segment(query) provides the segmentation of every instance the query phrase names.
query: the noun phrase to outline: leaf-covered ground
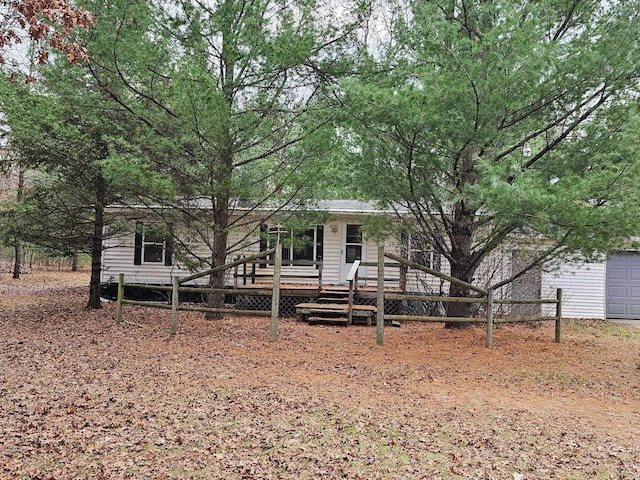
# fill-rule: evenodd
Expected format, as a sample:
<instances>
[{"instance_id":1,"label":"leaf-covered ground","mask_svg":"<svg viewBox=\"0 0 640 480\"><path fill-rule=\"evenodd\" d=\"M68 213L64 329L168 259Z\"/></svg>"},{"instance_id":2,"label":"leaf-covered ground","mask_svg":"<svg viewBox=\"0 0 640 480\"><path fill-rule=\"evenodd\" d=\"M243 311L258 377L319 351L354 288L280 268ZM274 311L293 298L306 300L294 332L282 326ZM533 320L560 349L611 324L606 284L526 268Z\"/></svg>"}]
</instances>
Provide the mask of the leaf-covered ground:
<instances>
[{"instance_id":1,"label":"leaf-covered ground","mask_svg":"<svg viewBox=\"0 0 640 480\"><path fill-rule=\"evenodd\" d=\"M554 344L552 323L538 328L499 326L494 333L494 349L484 349L484 330L446 331L439 325L408 324L385 330L385 346L376 346L374 327L307 326L286 318L280 322L280 340L268 343L268 319L240 317L208 322L196 314L181 313L178 335L168 336L169 311L125 306L125 324L116 325L113 303L98 311L85 310L87 274L50 272L26 275L17 283L4 273L0 275L0 478L63 479L72 478L347 479L640 479L640 331L600 322L566 322L563 343Z\"/></svg>"}]
</instances>

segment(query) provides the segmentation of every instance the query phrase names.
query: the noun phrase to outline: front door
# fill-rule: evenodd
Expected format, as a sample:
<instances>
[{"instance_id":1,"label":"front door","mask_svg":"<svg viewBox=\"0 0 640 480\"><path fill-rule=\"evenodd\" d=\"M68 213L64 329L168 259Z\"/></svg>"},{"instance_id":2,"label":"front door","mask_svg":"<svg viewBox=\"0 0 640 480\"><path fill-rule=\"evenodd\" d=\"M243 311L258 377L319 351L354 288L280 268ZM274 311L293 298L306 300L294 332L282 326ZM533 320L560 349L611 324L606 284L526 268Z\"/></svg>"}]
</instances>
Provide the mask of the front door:
<instances>
[{"instance_id":1,"label":"front door","mask_svg":"<svg viewBox=\"0 0 640 480\"><path fill-rule=\"evenodd\" d=\"M347 223L343 225L342 239L341 260L340 279L341 283L345 283L350 270L355 260L364 260L366 255L364 239L360 224L353 224ZM363 276L365 271L364 267L360 267L358 275Z\"/></svg>"}]
</instances>

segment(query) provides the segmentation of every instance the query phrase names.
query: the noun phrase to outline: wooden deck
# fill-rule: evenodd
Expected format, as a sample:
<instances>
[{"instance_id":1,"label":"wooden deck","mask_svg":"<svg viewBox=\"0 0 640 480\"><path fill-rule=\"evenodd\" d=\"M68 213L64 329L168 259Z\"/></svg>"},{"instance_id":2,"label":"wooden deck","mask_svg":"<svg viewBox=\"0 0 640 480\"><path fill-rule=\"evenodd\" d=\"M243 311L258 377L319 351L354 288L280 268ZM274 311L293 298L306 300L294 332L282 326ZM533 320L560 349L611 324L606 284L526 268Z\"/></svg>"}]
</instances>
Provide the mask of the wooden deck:
<instances>
[{"instance_id":1,"label":"wooden deck","mask_svg":"<svg viewBox=\"0 0 640 480\"><path fill-rule=\"evenodd\" d=\"M317 285L305 284L280 284L280 296L287 297L285 296L294 297L318 297L320 290ZM255 292L264 292L264 294L270 294L273 290L273 282L266 282L262 283L257 283L249 285L238 285L236 290L240 291Z\"/></svg>"},{"instance_id":2,"label":"wooden deck","mask_svg":"<svg viewBox=\"0 0 640 480\"><path fill-rule=\"evenodd\" d=\"M320 290L317 285L311 284L293 284L281 283L280 287L281 290L294 291L303 291L319 293ZM238 290L273 290L273 282L262 282L248 285L237 285ZM329 284L327 285L323 285L322 290L341 291L348 295L349 287L346 285L335 285ZM359 286L354 292L368 295L377 293L377 286ZM402 289L395 287L385 287L384 289L385 293L402 293Z\"/></svg>"},{"instance_id":3,"label":"wooden deck","mask_svg":"<svg viewBox=\"0 0 640 480\"><path fill-rule=\"evenodd\" d=\"M307 322L311 324L324 323L338 325L349 325L353 323L365 324L370 326L374 324L377 311L375 304L377 299L377 289L373 287L360 287L353 292L353 299L349 301L349 287L345 285L327 285L320 289L316 285L283 283L280 289L280 306L295 315L298 320ZM246 291L248 296L261 295L260 299L273 290L273 283L267 281L248 285L238 286L237 291ZM401 292L400 288L385 288L385 293L396 293ZM348 309L351 302L352 308ZM241 292L237 295L242 296Z\"/></svg>"},{"instance_id":4,"label":"wooden deck","mask_svg":"<svg viewBox=\"0 0 640 480\"><path fill-rule=\"evenodd\" d=\"M302 290L319 290L318 285L310 284L293 284L281 283L280 286L281 289ZM244 285L238 285L237 289L273 289L273 282L260 282L252 284Z\"/></svg>"},{"instance_id":5,"label":"wooden deck","mask_svg":"<svg viewBox=\"0 0 640 480\"><path fill-rule=\"evenodd\" d=\"M300 321L305 321L311 324L318 323L335 323L349 325L348 312L349 314L349 306L344 304L328 303L302 303L296 305L296 318ZM372 326L372 321L374 316L377 311L377 307L368 305L352 305L352 316L364 320L368 326Z\"/></svg>"}]
</instances>

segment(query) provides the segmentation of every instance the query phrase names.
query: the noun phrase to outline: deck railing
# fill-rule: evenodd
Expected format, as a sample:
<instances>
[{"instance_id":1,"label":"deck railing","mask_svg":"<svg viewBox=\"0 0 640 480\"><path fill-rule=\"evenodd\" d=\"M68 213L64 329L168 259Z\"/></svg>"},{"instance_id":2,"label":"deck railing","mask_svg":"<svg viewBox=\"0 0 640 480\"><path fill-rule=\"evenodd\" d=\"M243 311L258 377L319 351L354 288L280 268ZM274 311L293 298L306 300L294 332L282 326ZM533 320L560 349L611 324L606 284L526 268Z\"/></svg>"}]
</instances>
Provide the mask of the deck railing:
<instances>
[{"instance_id":1,"label":"deck railing","mask_svg":"<svg viewBox=\"0 0 640 480\"><path fill-rule=\"evenodd\" d=\"M406 292L408 267L401 262L384 262L384 271L383 275L389 275L389 269L398 268L398 277L384 276L384 283L397 283L402 292ZM378 281L379 277L377 276L360 276L358 280L365 281ZM366 262L362 261L359 266L366 267L377 267L379 262Z\"/></svg>"},{"instance_id":2,"label":"deck railing","mask_svg":"<svg viewBox=\"0 0 640 480\"><path fill-rule=\"evenodd\" d=\"M358 286L358 270L361 264L361 260L355 260L346 278L349 286L348 297L348 325L352 325L353 315L354 293L357 292Z\"/></svg>"},{"instance_id":3,"label":"deck railing","mask_svg":"<svg viewBox=\"0 0 640 480\"><path fill-rule=\"evenodd\" d=\"M234 288L237 288L241 282L243 286L256 284L259 279L264 278L273 278L274 271L268 271L260 272L257 266L275 266L275 260L267 259L269 255L261 257L263 259L248 259L251 257L238 257L238 261L245 259L246 261L234 267L233 280ZM292 266L295 267L315 267L314 273L302 273L286 271L281 271L280 279L314 280L320 290L322 289L323 281L323 261L297 260L287 260L282 262L282 267Z\"/></svg>"}]
</instances>

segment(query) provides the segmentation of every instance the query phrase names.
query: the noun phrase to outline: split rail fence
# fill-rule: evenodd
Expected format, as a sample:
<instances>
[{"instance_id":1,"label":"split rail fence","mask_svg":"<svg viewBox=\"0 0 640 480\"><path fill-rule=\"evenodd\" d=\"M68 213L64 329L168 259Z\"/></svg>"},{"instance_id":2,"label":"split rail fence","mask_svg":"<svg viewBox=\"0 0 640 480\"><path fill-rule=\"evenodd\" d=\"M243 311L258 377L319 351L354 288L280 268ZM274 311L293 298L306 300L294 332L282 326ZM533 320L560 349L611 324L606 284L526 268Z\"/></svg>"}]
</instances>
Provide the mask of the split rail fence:
<instances>
[{"instance_id":1,"label":"split rail fence","mask_svg":"<svg viewBox=\"0 0 640 480\"><path fill-rule=\"evenodd\" d=\"M242 315L271 316L270 333L270 341L276 341L278 336L278 323L280 292L280 280L282 261L282 249L279 243L275 248L239 259L231 263L189 276L181 277L172 277L172 287L147 286L136 284L125 284L124 274L120 274L118 283L116 321L123 322L122 308L124 304L144 306L172 310L170 330L171 335L176 334L178 322L178 311L192 311ZM274 255L273 289L241 289L190 287L181 285L186 283L222 270L227 270ZM233 308L217 308L186 305L179 305L179 293L198 293L205 294L216 293L234 295L262 296L272 295L271 310L244 310ZM124 299L124 287L146 288L153 290L160 290L171 291L171 299L169 303L143 301Z\"/></svg>"},{"instance_id":2,"label":"split rail fence","mask_svg":"<svg viewBox=\"0 0 640 480\"><path fill-rule=\"evenodd\" d=\"M378 247L378 260L377 313L376 321L377 331L377 344L382 345L384 341L384 320L456 323L486 323L485 347L491 348L493 341L493 326L497 323L536 322L537 321L555 321L555 341L559 343L561 339L562 295L562 289L557 289L556 298L546 299L495 299L493 288L485 289L465 282L391 253L385 252L383 246ZM473 297L454 297L419 295L415 295L385 292L384 287L384 257L395 261L406 269L413 268L464 287L474 291L477 295ZM485 317L454 317L407 315L385 315L384 308L384 299L391 300L442 302L478 303L485 305ZM494 304L556 304L555 315L519 318L494 318L493 313Z\"/></svg>"},{"instance_id":3,"label":"split rail fence","mask_svg":"<svg viewBox=\"0 0 640 480\"><path fill-rule=\"evenodd\" d=\"M486 289L473 285L391 253L385 252L383 246L379 246L377 268L377 344L382 345L384 341L384 321L410 321L450 323L486 323L485 346L491 348L493 341L493 326L497 323L531 322L555 320L555 342L561 342L562 289L557 289L556 298L546 299L495 299L493 289ZM270 316L270 342L278 339L278 321L281 290L282 248L279 241L275 248L236 260L228 264L185 277L173 277L171 286L149 286L125 283L124 274L120 274L118 282L116 321L123 322L122 308L125 304L167 309L172 311L170 330L172 335L176 333L178 322L178 311L191 311L241 315ZM406 278L406 272L412 268L462 286L477 293L475 297L448 297L385 292L384 283L385 257L394 260L401 269L401 276ZM239 289L234 281L234 289L220 288L187 287L183 284L222 270L235 269L236 280L239 266L253 265L265 262L273 263L273 285L271 289ZM478 303L485 305L485 317L453 317L410 315L385 315L384 308L385 300ZM179 305L179 293L222 294L256 296L272 296L271 310L245 310L234 308L217 308L186 305ZM493 318L493 308L495 304L556 304L555 315L519 318ZM126 287L171 291L171 303L143 301L124 299L124 291ZM359 261L349 273L349 304L351 309L354 293L357 289ZM264 259L273 255L274 260L259 260ZM320 286L322 279L320 272L319 278Z\"/></svg>"}]
</instances>

